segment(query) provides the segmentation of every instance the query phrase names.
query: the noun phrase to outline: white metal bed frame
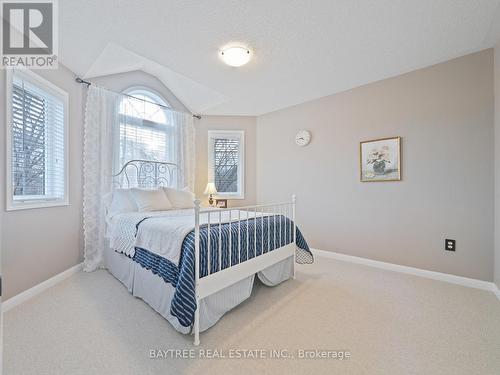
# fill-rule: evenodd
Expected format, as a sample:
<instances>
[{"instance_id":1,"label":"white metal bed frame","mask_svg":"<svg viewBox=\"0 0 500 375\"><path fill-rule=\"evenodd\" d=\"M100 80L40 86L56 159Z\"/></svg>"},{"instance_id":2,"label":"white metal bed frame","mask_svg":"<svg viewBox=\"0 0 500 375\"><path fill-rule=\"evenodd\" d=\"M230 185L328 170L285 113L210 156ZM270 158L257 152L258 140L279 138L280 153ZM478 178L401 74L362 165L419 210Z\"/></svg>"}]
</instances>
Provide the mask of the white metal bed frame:
<instances>
[{"instance_id":1,"label":"white metal bed frame","mask_svg":"<svg viewBox=\"0 0 500 375\"><path fill-rule=\"evenodd\" d=\"M293 257L293 279L295 275L296 226L295 222L296 198L294 194L290 202L220 209L201 209L199 200L194 200L195 248L195 291L197 308L195 312L193 328L194 338L194 345L198 346L200 342L200 317L199 312L200 300L290 257ZM114 177L119 178L125 177L127 186L148 187L169 186L173 184L175 164L166 162L142 160L131 160L124 165ZM254 251L254 257L248 259L248 253L251 240L248 235L248 220L254 220L257 226L257 219L261 218L261 242L262 246L265 240L264 235L265 217L273 216L280 219L267 220L268 242L269 240L270 227L279 225L279 241L281 245L282 221L284 221L286 238L291 238L291 243L260 254ZM222 224L238 222L238 259L241 255L240 241L241 229L241 223L246 220L247 255L246 260L233 265L232 252L232 231L229 231L229 265L222 270L222 242L221 230ZM211 260L210 234L208 238L207 269L208 275L200 277L200 221L200 215L206 214L208 219L208 234L213 226L219 228L217 253L219 254L217 271L211 272L210 260ZM254 250L257 250L257 228L255 228L253 235ZM229 221L222 219L222 212L229 212ZM290 218L293 224L288 226L281 217ZM131 183L130 169L132 170L135 183ZM124 181L120 180L117 184L123 188ZM212 216L216 217L212 224ZM276 229L274 235L276 240Z\"/></svg>"}]
</instances>

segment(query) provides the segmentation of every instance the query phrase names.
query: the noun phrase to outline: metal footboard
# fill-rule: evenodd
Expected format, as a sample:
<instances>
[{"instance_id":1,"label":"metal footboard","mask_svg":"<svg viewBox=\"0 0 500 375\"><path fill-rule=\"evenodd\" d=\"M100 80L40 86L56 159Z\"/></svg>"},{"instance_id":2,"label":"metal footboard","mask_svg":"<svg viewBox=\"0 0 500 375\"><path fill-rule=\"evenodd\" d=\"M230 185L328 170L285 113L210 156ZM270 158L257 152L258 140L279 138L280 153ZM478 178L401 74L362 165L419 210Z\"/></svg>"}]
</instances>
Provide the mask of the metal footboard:
<instances>
[{"instance_id":1,"label":"metal footboard","mask_svg":"<svg viewBox=\"0 0 500 375\"><path fill-rule=\"evenodd\" d=\"M200 300L289 257L293 256L293 275L295 279L295 264L296 230L295 219L296 201L295 194L290 202L222 209L201 209L199 200L195 200L195 285L197 309L195 313L193 330L194 334L194 345L199 345L200 316L199 312ZM200 261L202 256L200 252L200 228L206 226L208 235L206 252L207 262L207 271L206 275L200 275ZM222 226L229 224L228 259L226 263L227 267L223 268ZM211 263L213 259L212 246L212 228L218 231L216 247L216 265ZM237 222L237 259L234 259L233 250L233 231L231 226ZM241 245L242 231L247 231L243 234L246 241L246 253L243 258ZM252 220L254 224L253 234L249 232L249 224ZM274 237L273 242L275 248L271 249L271 228ZM266 241L268 251L264 252L264 245ZM262 247L259 254L257 243ZM267 228L267 239L266 239L264 233ZM275 246L278 240L280 246ZM260 226L260 235L258 231L258 226ZM253 253L249 252L253 246Z\"/></svg>"}]
</instances>

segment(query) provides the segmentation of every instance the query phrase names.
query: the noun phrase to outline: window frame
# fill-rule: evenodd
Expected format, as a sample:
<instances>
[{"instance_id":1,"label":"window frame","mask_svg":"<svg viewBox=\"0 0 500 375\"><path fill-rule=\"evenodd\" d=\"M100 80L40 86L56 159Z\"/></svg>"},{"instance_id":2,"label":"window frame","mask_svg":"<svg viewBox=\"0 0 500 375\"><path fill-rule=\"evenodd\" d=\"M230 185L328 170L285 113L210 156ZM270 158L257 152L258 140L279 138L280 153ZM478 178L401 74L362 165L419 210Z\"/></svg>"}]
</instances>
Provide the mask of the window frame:
<instances>
[{"instance_id":1,"label":"window frame","mask_svg":"<svg viewBox=\"0 0 500 375\"><path fill-rule=\"evenodd\" d=\"M13 138L12 131L12 105L13 85L14 69L6 69L6 112L5 110L6 127L6 211L10 211L30 209L70 206L69 197L69 122L69 94L59 87L27 69L16 69L14 74L36 86L42 90L60 99L63 103L64 115L63 125L64 129L64 149L63 153L64 157L64 194L61 199L35 198L22 201L17 201L14 199L12 185L12 154L13 150L12 145Z\"/></svg>"},{"instance_id":2,"label":"window frame","mask_svg":"<svg viewBox=\"0 0 500 375\"><path fill-rule=\"evenodd\" d=\"M239 155L237 185L239 187L238 192L234 193L230 192L222 192L214 195L214 199L223 199L240 200L245 199L245 130L208 130L208 169L209 171L215 167L210 163L214 163L214 157L211 139L215 138L215 137L231 139L237 138L240 142ZM211 182L215 182L215 171L212 170L214 181L208 181Z\"/></svg>"},{"instance_id":3,"label":"window frame","mask_svg":"<svg viewBox=\"0 0 500 375\"><path fill-rule=\"evenodd\" d=\"M166 137L166 141L165 146L166 150L171 150L173 160L157 160L163 162L175 162L174 141L175 132L171 126L153 121L139 118L140 117L129 116L122 114L118 107L118 112L119 120L114 141L114 147L118 150L115 154L114 159L114 167L115 171L119 171L128 160L121 162L121 151L122 147L121 142L121 125L123 124L127 125L125 119L134 119L134 123L127 123L130 125L138 127L149 128L159 130L165 133ZM134 85L122 91L122 94L126 97L136 98L138 100L142 100L133 96L133 93L138 92L150 97L153 101L148 100L146 101L164 108L166 110L171 109L170 103L158 92L150 87ZM123 97L118 101L117 106L119 107L125 98ZM162 129L163 125L167 128Z\"/></svg>"},{"instance_id":4,"label":"window frame","mask_svg":"<svg viewBox=\"0 0 500 375\"><path fill-rule=\"evenodd\" d=\"M154 101L150 101L151 103L166 107L167 108L172 108L170 104L165 98L164 96L157 91L149 87L145 86L138 85L134 85L122 91L122 93L128 96L134 97L133 93L136 92L142 92L146 94L146 95L158 100L158 102L153 100Z\"/></svg>"}]
</instances>

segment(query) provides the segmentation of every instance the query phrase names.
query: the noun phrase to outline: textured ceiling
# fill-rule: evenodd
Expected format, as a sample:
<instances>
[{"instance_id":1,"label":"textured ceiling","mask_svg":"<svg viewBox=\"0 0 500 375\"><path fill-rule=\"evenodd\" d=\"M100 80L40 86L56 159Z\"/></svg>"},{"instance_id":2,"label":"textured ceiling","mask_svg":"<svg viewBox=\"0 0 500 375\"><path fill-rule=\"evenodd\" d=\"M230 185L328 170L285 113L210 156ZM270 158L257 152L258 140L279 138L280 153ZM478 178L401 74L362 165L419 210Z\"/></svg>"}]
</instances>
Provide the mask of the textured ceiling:
<instances>
[{"instance_id":1,"label":"textured ceiling","mask_svg":"<svg viewBox=\"0 0 500 375\"><path fill-rule=\"evenodd\" d=\"M165 83L188 108L197 113L231 115L258 115L420 68L490 47L500 36L499 0L323 0L253 0L184 0L180 1L150 0L65 0L59 2L61 22L60 60L78 75L93 77L105 74L141 69L156 76ZM226 66L218 59L217 51L229 42L241 42L256 52L249 65L237 69Z\"/></svg>"}]
</instances>

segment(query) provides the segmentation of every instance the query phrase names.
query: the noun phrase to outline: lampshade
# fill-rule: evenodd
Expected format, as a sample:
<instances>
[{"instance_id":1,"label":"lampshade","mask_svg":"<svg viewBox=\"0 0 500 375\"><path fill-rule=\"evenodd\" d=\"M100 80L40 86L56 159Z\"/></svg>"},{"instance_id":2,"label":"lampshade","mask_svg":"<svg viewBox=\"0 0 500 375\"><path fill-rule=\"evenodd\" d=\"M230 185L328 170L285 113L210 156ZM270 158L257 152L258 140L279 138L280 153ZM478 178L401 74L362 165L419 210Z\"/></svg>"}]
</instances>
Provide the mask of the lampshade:
<instances>
[{"instance_id":1,"label":"lampshade","mask_svg":"<svg viewBox=\"0 0 500 375\"><path fill-rule=\"evenodd\" d=\"M207 182L206 190L205 188L204 194L208 195L211 194L217 194L217 190L215 184L213 182L209 182L208 184Z\"/></svg>"}]
</instances>

